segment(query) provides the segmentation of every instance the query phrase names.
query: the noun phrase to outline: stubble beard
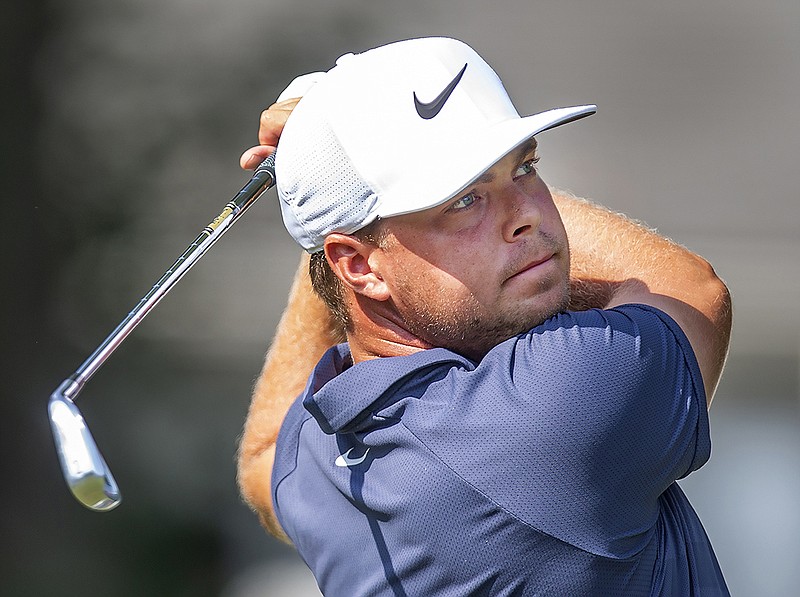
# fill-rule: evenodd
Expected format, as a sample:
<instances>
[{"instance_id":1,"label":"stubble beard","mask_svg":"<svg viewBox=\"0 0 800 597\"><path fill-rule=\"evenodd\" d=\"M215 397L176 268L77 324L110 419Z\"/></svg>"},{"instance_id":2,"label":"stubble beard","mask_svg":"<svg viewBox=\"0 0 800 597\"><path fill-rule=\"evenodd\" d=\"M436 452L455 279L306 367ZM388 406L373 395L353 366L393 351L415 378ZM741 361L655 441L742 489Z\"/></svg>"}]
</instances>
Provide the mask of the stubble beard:
<instances>
[{"instance_id":1,"label":"stubble beard","mask_svg":"<svg viewBox=\"0 0 800 597\"><path fill-rule=\"evenodd\" d=\"M502 342L532 329L556 314L567 309L569 302L569 287L568 278L555 275L540 280L533 292L534 296L554 295L551 301L539 301L534 305L522 304L500 313L481 303L473 293L457 298L448 297L444 294L429 296L422 300L415 300L407 302L407 313L401 313L407 329L413 334L433 346L446 348L477 361L483 358L488 351Z\"/></svg>"}]
</instances>

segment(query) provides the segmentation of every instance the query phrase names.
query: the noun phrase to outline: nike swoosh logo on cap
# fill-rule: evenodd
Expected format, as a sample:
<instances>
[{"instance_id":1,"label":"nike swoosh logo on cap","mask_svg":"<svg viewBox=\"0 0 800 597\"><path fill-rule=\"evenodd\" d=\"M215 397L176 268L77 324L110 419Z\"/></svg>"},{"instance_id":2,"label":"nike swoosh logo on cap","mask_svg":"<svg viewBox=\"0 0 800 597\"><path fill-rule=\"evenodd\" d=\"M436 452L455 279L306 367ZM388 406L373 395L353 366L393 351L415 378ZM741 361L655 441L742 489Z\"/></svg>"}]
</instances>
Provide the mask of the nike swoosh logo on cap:
<instances>
[{"instance_id":1,"label":"nike swoosh logo on cap","mask_svg":"<svg viewBox=\"0 0 800 597\"><path fill-rule=\"evenodd\" d=\"M343 454L339 455L335 461L335 465L339 467L349 467L357 465L362 463L366 458L369 451L368 447L365 452L360 457L352 458L349 457L350 453L356 448L352 448Z\"/></svg>"},{"instance_id":2,"label":"nike swoosh logo on cap","mask_svg":"<svg viewBox=\"0 0 800 597\"><path fill-rule=\"evenodd\" d=\"M433 101L425 103L419 100L414 91L414 101L416 110L419 116L424 119L432 119L439 113L461 79L467 67L467 63L456 76Z\"/></svg>"}]
</instances>

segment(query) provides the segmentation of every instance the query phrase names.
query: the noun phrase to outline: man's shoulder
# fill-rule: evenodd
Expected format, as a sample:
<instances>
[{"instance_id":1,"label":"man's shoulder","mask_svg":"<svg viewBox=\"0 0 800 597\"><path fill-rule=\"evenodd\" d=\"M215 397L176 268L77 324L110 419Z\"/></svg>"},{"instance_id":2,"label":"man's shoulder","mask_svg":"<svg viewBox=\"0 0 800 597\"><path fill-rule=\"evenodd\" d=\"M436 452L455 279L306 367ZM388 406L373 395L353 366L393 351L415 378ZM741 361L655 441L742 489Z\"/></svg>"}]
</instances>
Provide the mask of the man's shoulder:
<instances>
[{"instance_id":1,"label":"man's shoulder","mask_svg":"<svg viewBox=\"0 0 800 597\"><path fill-rule=\"evenodd\" d=\"M311 376L302 397L302 406L316 419L324 433L329 434L351 430L365 412L379 404L391 399L398 391L414 393L424 388L453 369L470 370L475 368L475 364L467 358L443 348L425 349L409 355L376 358L353 364L343 357L347 349L346 344L333 348L323 356Z\"/></svg>"},{"instance_id":2,"label":"man's shoulder","mask_svg":"<svg viewBox=\"0 0 800 597\"><path fill-rule=\"evenodd\" d=\"M535 344L539 350L551 347L556 353L559 346L565 347L571 350L584 349L591 349L609 344L612 336L637 338L639 342L660 342L666 339L677 341L683 349L689 347L685 335L679 326L668 314L657 308L648 305L631 303L608 309L593 309L582 311L565 311L557 314L509 342L501 343L496 349L518 349L525 346L526 341Z\"/></svg>"},{"instance_id":3,"label":"man's shoulder","mask_svg":"<svg viewBox=\"0 0 800 597\"><path fill-rule=\"evenodd\" d=\"M699 370L687 338L675 321L662 311L648 305L630 304L604 310L600 309L561 312L528 331L499 344L486 355L478 367L485 375L476 377L488 379L507 378L514 387L523 382L524 387L538 386L549 383L560 388L567 386L566 380L577 377L574 382L584 386L595 380L599 383L615 383L620 371L636 371L645 376L672 375L675 371L664 371L658 359L648 358L648 355L674 355L676 365L688 367L694 378L699 380Z\"/></svg>"},{"instance_id":4,"label":"man's shoulder","mask_svg":"<svg viewBox=\"0 0 800 597\"><path fill-rule=\"evenodd\" d=\"M662 310L649 305L637 303L630 303L605 309L596 308L578 311L562 311L558 313L531 329L529 333L534 333L572 327L602 328L611 327L623 330L630 329L632 324L640 322L649 322L670 327L677 326L674 320Z\"/></svg>"}]
</instances>

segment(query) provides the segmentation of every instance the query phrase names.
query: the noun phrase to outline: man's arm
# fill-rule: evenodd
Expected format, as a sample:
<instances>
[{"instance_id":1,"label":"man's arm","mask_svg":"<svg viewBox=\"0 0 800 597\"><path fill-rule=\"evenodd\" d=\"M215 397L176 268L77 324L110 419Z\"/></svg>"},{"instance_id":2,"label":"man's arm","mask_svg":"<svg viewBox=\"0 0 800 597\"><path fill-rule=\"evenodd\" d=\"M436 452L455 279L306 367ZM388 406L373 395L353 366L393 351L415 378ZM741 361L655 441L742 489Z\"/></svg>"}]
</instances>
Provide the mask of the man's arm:
<instances>
[{"instance_id":1,"label":"man's arm","mask_svg":"<svg viewBox=\"0 0 800 597\"><path fill-rule=\"evenodd\" d=\"M267 353L264 365L255 385L238 455L238 481L241 495L256 513L265 529L281 540L289 541L275 517L271 493L271 474L274 461L276 440L285 416L294 399L301 393L311 372L319 359L328 348L344 340L345 335L328 309L313 291L308 272L308 255L304 253L297 271L289 294L288 303L277 328L274 340ZM243 169L254 169L275 150L282 130L292 110L299 100L295 98L275 103L260 114L259 145L244 152L239 161Z\"/></svg>"},{"instance_id":2,"label":"man's arm","mask_svg":"<svg viewBox=\"0 0 800 597\"><path fill-rule=\"evenodd\" d=\"M709 406L720 378L728 350L732 313L730 294L709 263L699 256L622 215L557 190L553 196L566 228L571 250L571 283L573 294L571 308L582 309L594 307L609 308L628 303L641 303L659 308L672 317L686 334L698 360Z\"/></svg>"},{"instance_id":3,"label":"man's arm","mask_svg":"<svg viewBox=\"0 0 800 597\"><path fill-rule=\"evenodd\" d=\"M271 493L271 474L275 453L275 445L280 427L291 404L304 388L309 374L326 349L344 340L344 334L324 304L313 292L308 273L308 256L304 254L294 280L287 306L279 323L274 340L267 354L263 368L255 386L238 454L238 481L242 496L258 515L263 526L281 540L288 541L274 514Z\"/></svg>"}]
</instances>

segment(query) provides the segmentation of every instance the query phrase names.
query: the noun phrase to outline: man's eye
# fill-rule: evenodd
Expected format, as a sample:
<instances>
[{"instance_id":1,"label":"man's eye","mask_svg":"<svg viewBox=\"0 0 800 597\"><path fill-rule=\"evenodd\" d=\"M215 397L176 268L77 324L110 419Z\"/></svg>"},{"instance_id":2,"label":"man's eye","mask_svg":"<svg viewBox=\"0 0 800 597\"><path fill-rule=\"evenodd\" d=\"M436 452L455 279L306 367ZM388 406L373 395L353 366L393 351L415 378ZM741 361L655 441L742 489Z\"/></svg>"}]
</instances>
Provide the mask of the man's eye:
<instances>
[{"instance_id":1,"label":"man's eye","mask_svg":"<svg viewBox=\"0 0 800 597\"><path fill-rule=\"evenodd\" d=\"M450 209L455 210L460 210L465 209L471 206L476 200L474 193L470 193L457 200L452 204L451 203Z\"/></svg>"},{"instance_id":2,"label":"man's eye","mask_svg":"<svg viewBox=\"0 0 800 597\"><path fill-rule=\"evenodd\" d=\"M536 164L540 158L536 157L525 161L518 168L514 176L522 176L536 172Z\"/></svg>"}]
</instances>

